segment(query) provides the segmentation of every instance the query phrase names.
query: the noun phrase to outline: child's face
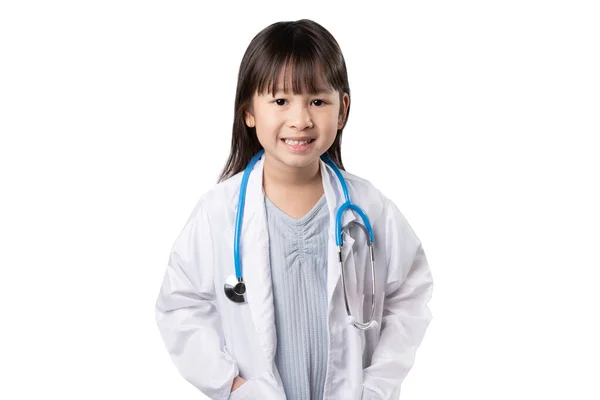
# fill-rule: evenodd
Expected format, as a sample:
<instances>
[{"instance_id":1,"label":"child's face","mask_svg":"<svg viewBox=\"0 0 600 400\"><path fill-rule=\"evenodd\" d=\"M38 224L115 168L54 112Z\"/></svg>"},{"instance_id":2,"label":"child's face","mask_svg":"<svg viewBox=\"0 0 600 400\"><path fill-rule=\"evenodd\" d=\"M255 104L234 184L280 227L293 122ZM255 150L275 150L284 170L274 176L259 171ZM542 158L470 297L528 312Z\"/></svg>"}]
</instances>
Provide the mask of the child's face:
<instances>
[{"instance_id":1,"label":"child's face","mask_svg":"<svg viewBox=\"0 0 600 400\"><path fill-rule=\"evenodd\" d=\"M282 82L278 82L277 88L282 88L273 96L268 92L260 94L255 92L250 110L246 115L246 124L250 127L255 127L258 140L265 150L266 157L281 167L300 168L313 166L318 162L321 155L327 151L334 142L338 129L342 129L349 104L349 97L345 92L340 101L340 92L327 88L321 83L319 87L327 89L319 93L311 95L305 92L297 94L292 93L291 88L287 94L283 92ZM285 139L293 139L299 141L309 140L309 143L286 143ZM340 114L340 104L344 106ZM288 89L292 86L290 82Z\"/></svg>"}]
</instances>

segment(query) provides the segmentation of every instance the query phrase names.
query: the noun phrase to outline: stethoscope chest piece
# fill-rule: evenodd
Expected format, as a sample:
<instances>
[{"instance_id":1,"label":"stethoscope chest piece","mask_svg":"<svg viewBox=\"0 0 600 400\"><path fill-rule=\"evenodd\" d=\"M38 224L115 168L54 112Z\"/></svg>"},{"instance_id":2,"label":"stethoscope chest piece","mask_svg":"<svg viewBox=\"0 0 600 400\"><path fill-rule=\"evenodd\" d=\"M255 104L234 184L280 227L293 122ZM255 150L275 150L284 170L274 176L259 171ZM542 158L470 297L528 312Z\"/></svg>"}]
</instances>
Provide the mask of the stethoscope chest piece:
<instances>
[{"instance_id":1,"label":"stethoscope chest piece","mask_svg":"<svg viewBox=\"0 0 600 400\"><path fill-rule=\"evenodd\" d=\"M242 278L238 279L235 274L231 274L227 279L224 286L224 292L228 299L236 303L245 303L246 301L245 292L246 294L246 287L244 282Z\"/></svg>"}]
</instances>

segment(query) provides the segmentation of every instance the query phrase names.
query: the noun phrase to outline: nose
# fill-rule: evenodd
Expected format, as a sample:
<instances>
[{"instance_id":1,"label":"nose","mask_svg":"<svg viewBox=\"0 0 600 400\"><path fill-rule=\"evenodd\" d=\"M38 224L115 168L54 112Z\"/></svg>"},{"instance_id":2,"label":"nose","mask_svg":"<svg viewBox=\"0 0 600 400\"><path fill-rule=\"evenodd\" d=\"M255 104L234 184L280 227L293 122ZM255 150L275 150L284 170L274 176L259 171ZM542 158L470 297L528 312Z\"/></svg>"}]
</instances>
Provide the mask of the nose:
<instances>
[{"instance_id":1,"label":"nose","mask_svg":"<svg viewBox=\"0 0 600 400\"><path fill-rule=\"evenodd\" d=\"M290 112L289 121L289 127L294 128L300 131L314 127L313 124L309 109L306 105L300 104L291 108Z\"/></svg>"}]
</instances>

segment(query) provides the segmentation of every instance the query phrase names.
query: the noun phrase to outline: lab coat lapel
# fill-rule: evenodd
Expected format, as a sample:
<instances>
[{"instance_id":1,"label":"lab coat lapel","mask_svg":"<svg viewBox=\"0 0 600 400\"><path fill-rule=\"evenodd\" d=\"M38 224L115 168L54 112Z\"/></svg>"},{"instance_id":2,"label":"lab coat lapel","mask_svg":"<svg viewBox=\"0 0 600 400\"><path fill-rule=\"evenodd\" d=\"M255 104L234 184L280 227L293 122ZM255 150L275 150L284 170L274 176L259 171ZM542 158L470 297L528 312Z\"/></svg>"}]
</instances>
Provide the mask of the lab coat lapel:
<instances>
[{"instance_id":1,"label":"lab coat lapel","mask_svg":"<svg viewBox=\"0 0 600 400\"><path fill-rule=\"evenodd\" d=\"M254 324L267 360L267 366L271 367L276 348L276 339L273 298L269 253L269 244L268 231L264 203L263 178L264 158L258 161L250 175L247 188L240 246L243 274L247 287L246 298Z\"/></svg>"},{"instance_id":2,"label":"lab coat lapel","mask_svg":"<svg viewBox=\"0 0 600 400\"><path fill-rule=\"evenodd\" d=\"M328 274L327 281L328 303L330 305L334 291L341 279L341 272L336 244L336 216L338 210L345 202L342 186L333 169L321 160L320 162L323 187L326 198L330 216L328 237L329 241L328 252ZM345 231L342 237L343 241L342 254L346 276L346 281L347 287L349 294L356 281L356 275L351 251L354 241ZM343 213L341 227L345 226L356 218L352 210L348 210Z\"/></svg>"}]
</instances>

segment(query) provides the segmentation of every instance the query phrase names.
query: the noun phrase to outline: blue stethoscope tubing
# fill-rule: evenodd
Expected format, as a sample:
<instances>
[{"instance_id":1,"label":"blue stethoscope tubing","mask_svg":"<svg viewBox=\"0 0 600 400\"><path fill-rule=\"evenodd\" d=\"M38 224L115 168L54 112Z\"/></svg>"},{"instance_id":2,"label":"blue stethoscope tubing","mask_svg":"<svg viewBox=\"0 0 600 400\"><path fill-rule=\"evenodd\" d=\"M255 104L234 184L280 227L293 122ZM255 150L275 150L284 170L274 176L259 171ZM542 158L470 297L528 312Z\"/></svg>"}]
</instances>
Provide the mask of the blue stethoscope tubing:
<instances>
[{"instance_id":1,"label":"blue stethoscope tubing","mask_svg":"<svg viewBox=\"0 0 600 400\"><path fill-rule=\"evenodd\" d=\"M374 320L375 300L375 269L373 244L374 246L374 234L369 219L362 209L351 202L348 192L348 188L340 170L327 155L323 154L320 158L333 169L342 187L345 201L339 208L336 214L336 243L342 275L342 282L348 323L361 330L372 329L379 324ZM350 311L346 288L346 284L342 254L343 241L342 234L344 229L341 225L343 213L348 210L354 210L362 219L364 226L357 222L352 221L366 233L370 254L372 281L372 295L371 314L368 322L357 322ZM242 179L239 196L234 235L234 256L235 276L231 276L225 283L225 294L232 301L238 303L245 303L245 295L246 289L242 274L240 251L240 241L247 186L250 174L256 164L264 154L264 149L261 149L251 160L245 170Z\"/></svg>"}]
</instances>

